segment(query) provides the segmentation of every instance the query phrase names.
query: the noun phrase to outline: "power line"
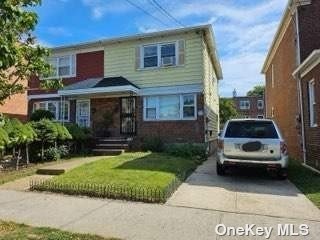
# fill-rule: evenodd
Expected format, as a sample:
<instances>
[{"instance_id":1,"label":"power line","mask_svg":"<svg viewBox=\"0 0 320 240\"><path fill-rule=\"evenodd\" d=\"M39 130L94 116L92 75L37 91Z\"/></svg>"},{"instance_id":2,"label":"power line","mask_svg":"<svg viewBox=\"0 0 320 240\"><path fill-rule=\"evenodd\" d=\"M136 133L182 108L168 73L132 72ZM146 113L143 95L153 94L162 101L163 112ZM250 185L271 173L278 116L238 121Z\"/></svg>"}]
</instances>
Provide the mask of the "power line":
<instances>
[{"instance_id":1,"label":"power line","mask_svg":"<svg viewBox=\"0 0 320 240\"><path fill-rule=\"evenodd\" d=\"M162 11L166 16L170 18L177 23L177 24L183 26L181 27L185 27L185 26L182 22L177 19L171 14L163 7L161 5L158 1L157 3L157 0L149 0L149 2Z\"/></svg>"},{"instance_id":2,"label":"power line","mask_svg":"<svg viewBox=\"0 0 320 240\"><path fill-rule=\"evenodd\" d=\"M157 17L153 15L146 10L141 7L135 3L130 0L124 0L126 1L133 6L143 12L159 22L164 25L168 27L170 27L169 25Z\"/></svg>"}]
</instances>

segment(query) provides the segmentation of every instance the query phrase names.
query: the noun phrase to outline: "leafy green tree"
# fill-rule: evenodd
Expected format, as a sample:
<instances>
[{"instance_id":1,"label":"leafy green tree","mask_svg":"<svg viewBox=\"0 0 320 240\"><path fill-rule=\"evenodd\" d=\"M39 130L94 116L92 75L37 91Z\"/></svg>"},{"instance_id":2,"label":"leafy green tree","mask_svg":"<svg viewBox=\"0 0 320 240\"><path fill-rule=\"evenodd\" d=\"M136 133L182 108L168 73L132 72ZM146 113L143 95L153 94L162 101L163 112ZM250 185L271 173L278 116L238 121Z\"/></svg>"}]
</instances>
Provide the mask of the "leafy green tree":
<instances>
[{"instance_id":1,"label":"leafy green tree","mask_svg":"<svg viewBox=\"0 0 320 240\"><path fill-rule=\"evenodd\" d=\"M247 96L253 96L260 97L264 96L265 88L265 86L263 85L256 85L258 86L253 86L255 87L251 90L247 92Z\"/></svg>"},{"instance_id":2,"label":"leafy green tree","mask_svg":"<svg viewBox=\"0 0 320 240\"><path fill-rule=\"evenodd\" d=\"M36 133L33 128L31 123L26 123L24 126L24 131L23 129L25 136L26 134L26 138L24 142L25 143L26 157L27 164L28 166L30 162L29 155L29 145L37 139L36 137L37 137Z\"/></svg>"},{"instance_id":3,"label":"leafy green tree","mask_svg":"<svg viewBox=\"0 0 320 240\"><path fill-rule=\"evenodd\" d=\"M221 126L228 121L228 120L233 118L237 116L238 114L236 109L234 105L233 99L221 98L220 97L219 106L220 122Z\"/></svg>"},{"instance_id":4,"label":"leafy green tree","mask_svg":"<svg viewBox=\"0 0 320 240\"><path fill-rule=\"evenodd\" d=\"M37 136L37 142L38 140L41 144L41 160L44 160L44 148L46 143L53 143L56 141L58 134L57 129L54 123L51 121L47 119L43 119L35 123L34 121L32 124L32 126Z\"/></svg>"},{"instance_id":5,"label":"leafy green tree","mask_svg":"<svg viewBox=\"0 0 320 240\"><path fill-rule=\"evenodd\" d=\"M0 0L0 30L1 28L0 40L0 104L3 104L5 100L14 94L25 92L25 86L24 81L31 78L32 76L47 75L50 73L50 65L46 62L46 58L49 54L49 50L36 44L36 40L33 34L36 25L38 21L38 15L30 9L41 4L41 0Z\"/></svg>"},{"instance_id":6,"label":"leafy green tree","mask_svg":"<svg viewBox=\"0 0 320 240\"><path fill-rule=\"evenodd\" d=\"M0 146L1 156L3 152L3 151L5 148L9 143L10 142L9 137L6 131L1 127L0 128Z\"/></svg>"},{"instance_id":7,"label":"leafy green tree","mask_svg":"<svg viewBox=\"0 0 320 240\"><path fill-rule=\"evenodd\" d=\"M67 140L71 140L72 138L72 137L67 128L61 124L57 122L54 123L54 124L56 128L57 134L57 138L55 142L55 146L57 149L57 141L61 141L62 142Z\"/></svg>"}]
</instances>

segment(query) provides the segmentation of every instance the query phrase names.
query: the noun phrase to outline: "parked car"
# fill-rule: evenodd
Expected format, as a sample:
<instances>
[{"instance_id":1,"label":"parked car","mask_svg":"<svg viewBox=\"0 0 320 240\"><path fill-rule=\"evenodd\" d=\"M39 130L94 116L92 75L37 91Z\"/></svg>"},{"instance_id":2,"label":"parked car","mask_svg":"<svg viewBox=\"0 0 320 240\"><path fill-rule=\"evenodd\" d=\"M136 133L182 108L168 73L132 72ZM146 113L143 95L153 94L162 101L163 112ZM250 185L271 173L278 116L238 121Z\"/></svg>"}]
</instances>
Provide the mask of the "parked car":
<instances>
[{"instance_id":1,"label":"parked car","mask_svg":"<svg viewBox=\"0 0 320 240\"><path fill-rule=\"evenodd\" d=\"M227 122L219 137L217 164L217 175L224 175L227 168L233 166L256 167L263 167L269 170L275 171L277 175L280 179L284 179L287 177L288 157L287 145L284 141L278 128L274 121L265 119L235 119Z\"/></svg>"}]
</instances>

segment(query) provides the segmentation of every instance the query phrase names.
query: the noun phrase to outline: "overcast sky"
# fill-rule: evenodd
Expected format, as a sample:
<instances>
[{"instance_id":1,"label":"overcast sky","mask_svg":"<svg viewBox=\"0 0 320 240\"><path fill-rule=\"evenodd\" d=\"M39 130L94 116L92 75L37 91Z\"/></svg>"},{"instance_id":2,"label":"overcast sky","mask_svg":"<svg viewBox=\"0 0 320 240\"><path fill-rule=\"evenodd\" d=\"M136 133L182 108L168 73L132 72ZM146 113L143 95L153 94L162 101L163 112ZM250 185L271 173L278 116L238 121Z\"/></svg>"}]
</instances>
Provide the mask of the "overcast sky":
<instances>
[{"instance_id":1,"label":"overcast sky","mask_svg":"<svg viewBox=\"0 0 320 240\"><path fill-rule=\"evenodd\" d=\"M264 78L260 73L266 54L269 48L287 2L287 0L155 0L183 25L213 24L219 56L221 61L224 78L220 83L220 96L231 96L233 89L237 89L238 95L243 95L256 84L263 84ZM42 6L35 9L40 17L36 32L39 42L47 46L55 46L92 40L160 30L180 27L177 22L165 16L156 6L152 0L105 0L43 0ZM129 3L130 1L156 18L154 18Z\"/></svg>"}]
</instances>

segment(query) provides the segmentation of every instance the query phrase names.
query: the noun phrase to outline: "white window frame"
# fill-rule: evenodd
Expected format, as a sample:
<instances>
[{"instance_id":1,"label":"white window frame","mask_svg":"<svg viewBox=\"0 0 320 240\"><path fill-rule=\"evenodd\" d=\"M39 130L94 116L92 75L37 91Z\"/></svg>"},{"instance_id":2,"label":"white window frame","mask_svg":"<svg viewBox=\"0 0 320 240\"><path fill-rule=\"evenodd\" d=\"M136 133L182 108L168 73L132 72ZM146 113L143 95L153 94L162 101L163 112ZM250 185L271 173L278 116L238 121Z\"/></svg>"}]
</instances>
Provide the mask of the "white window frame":
<instances>
[{"instance_id":1,"label":"white window frame","mask_svg":"<svg viewBox=\"0 0 320 240\"><path fill-rule=\"evenodd\" d=\"M249 110L251 106L250 105L250 100L240 100L239 104L239 108L242 110ZM248 103L248 107L247 104L244 104L244 105L241 103Z\"/></svg>"},{"instance_id":2,"label":"white window frame","mask_svg":"<svg viewBox=\"0 0 320 240\"><path fill-rule=\"evenodd\" d=\"M178 48L179 46L178 41L171 41L173 42L168 42L156 43L141 45L140 48L140 69L150 69L163 68L174 67L178 66L178 54L179 56ZM164 67L161 63L161 47L165 45L169 45L170 44L174 44L175 46L175 57L174 55L175 60L173 65L165 66ZM145 67L144 64L144 48L147 47L153 47L151 46L156 46L157 48L157 66L149 67Z\"/></svg>"},{"instance_id":3,"label":"white window frame","mask_svg":"<svg viewBox=\"0 0 320 240\"><path fill-rule=\"evenodd\" d=\"M318 127L317 123L318 122L314 122L316 111L316 106L315 89L315 81L314 79L310 81L309 81L308 85L308 89L309 95L308 94L309 102L309 111L310 127ZM317 121L317 119L315 120Z\"/></svg>"},{"instance_id":4,"label":"white window frame","mask_svg":"<svg viewBox=\"0 0 320 240\"><path fill-rule=\"evenodd\" d=\"M67 110L68 114L68 118L66 120L64 119L59 119L59 118L61 111L60 107L59 106L60 101L41 101L39 102L35 102L33 105L33 113L36 110L41 109L49 111L48 109L49 103L53 103L55 106L56 107L55 118L54 120L56 121L63 122L69 122L70 120L70 102L68 101L62 101L62 103L66 103L68 106ZM45 105L45 108L40 108L40 103ZM37 107L38 105L39 107Z\"/></svg>"},{"instance_id":5,"label":"white window frame","mask_svg":"<svg viewBox=\"0 0 320 240\"><path fill-rule=\"evenodd\" d=\"M260 99L260 100L257 101L257 108L261 110L262 109L264 109L264 101ZM260 108L259 104L260 102L262 106Z\"/></svg>"},{"instance_id":6,"label":"white window frame","mask_svg":"<svg viewBox=\"0 0 320 240\"><path fill-rule=\"evenodd\" d=\"M89 99L80 99L76 101L76 123L80 126L78 119L79 119L79 104L85 102L89 103L88 104L88 109L89 107L88 114L88 121L87 126L84 127L91 127L91 100Z\"/></svg>"},{"instance_id":7,"label":"white window frame","mask_svg":"<svg viewBox=\"0 0 320 240\"><path fill-rule=\"evenodd\" d=\"M47 78L40 78L44 80L48 79L61 78L65 78L76 77L76 55L74 54L68 54L70 55L53 56L49 58L51 59L55 59L56 63L56 70L54 75L46 77ZM63 75L59 75L59 59L64 58L65 58L68 57L69 59L69 65L70 67L69 74Z\"/></svg>"},{"instance_id":8,"label":"white window frame","mask_svg":"<svg viewBox=\"0 0 320 240\"><path fill-rule=\"evenodd\" d=\"M196 120L197 118L197 95L192 93L190 94L172 94L168 95L146 96L143 98L143 120L146 121L179 121ZM179 100L180 100L179 104L180 104L179 114L179 118L170 118L166 119L164 118L160 118L159 114L160 110L159 97L163 97L164 96L179 96ZM194 99L194 116L192 117L183 117L183 109L184 107L183 96L190 96L188 95L193 95ZM156 118L151 119L146 117L146 99L149 97L155 97L156 99Z\"/></svg>"}]
</instances>

